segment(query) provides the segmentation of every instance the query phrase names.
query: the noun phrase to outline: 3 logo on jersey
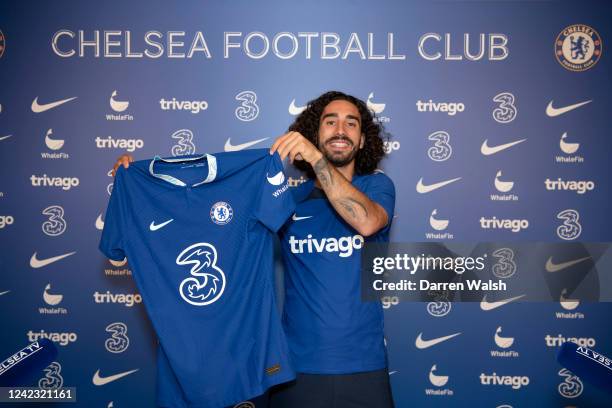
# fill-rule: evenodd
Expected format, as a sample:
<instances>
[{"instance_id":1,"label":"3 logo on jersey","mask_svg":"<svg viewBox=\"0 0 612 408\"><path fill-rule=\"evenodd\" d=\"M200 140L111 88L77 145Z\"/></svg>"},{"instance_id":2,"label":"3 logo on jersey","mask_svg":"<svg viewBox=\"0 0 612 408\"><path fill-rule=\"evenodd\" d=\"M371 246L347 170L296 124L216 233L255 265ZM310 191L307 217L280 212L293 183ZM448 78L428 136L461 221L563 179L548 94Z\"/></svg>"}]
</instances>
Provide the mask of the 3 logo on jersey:
<instances>
[{"instance_id":1,"label":"3 logo on jersey","mask_svg":"<svg viewBox=\"0 0 612 408\"><path fill-rule=\"evenodd\" d=\"M189 246L183 250L176 258L176 264L180 266L192 265L190 271L190 276L181 282L179 288L179 294L184 301L195 306L205 306L216 302L222 295L226 286L226 278L224 273L217 265L217 250L213 245L205 242L201 242Z\"/></svg>"}]
</instances>

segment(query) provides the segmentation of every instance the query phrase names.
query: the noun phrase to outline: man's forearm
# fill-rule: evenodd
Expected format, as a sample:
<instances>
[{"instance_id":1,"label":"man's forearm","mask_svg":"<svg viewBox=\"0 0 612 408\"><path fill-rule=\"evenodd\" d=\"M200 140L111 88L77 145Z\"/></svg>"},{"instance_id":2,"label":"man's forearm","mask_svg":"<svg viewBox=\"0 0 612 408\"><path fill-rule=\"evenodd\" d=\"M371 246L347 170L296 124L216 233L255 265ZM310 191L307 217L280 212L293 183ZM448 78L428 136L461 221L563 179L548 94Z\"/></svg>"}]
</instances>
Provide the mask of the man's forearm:
<instances>
[{"instance_id":1,"label":"man's forearm","mask_svg":"<svg viewBox=\"0 0 612 408\"><path fill-rule=\"evenodd\" d=\"M340 216L361 234L365 236L372 235L386 225L387 221L387 215L383 208L371 200L364 194L356 188L333 166L323 157L322 157L313 164L313 169L322 188L325 192L329 201Z\"/></svg>"}]
</instances>

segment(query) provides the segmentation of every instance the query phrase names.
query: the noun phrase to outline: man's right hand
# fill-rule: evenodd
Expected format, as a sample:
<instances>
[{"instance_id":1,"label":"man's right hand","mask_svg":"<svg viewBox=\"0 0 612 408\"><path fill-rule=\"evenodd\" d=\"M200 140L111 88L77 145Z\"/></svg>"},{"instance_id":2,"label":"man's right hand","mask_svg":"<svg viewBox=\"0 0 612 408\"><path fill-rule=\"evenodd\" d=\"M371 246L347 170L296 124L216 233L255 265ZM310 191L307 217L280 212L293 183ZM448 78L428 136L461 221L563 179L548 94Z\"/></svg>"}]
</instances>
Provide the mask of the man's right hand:
<instances>
[{"instance_id":1,"label":"man's right hand","mask_svg":"<svg viewBox=\"0 0 612 408\"><path fill-rule=\"evenodd\" d=\"M116 172L120 165L123 165L124 169L129 167L129 163L134 161L134 157L128 154L124 154L119 157L116 162L113 168L112 172L112 176L114 177L116 173Z\"/></svg>"}]
</instances>

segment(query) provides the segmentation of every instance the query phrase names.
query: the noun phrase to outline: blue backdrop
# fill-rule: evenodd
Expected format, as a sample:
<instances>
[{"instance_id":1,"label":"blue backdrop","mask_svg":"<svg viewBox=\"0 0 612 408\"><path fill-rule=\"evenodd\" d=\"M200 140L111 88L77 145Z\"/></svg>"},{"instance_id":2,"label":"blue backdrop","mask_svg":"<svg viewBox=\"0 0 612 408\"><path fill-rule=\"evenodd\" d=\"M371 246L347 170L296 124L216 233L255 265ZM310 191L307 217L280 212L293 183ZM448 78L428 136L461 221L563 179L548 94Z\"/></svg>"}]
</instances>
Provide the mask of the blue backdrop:
<instances>
[{"instance_id":1,"label":"blue backdrop","mask_svg":"<svg viewBox=\"0 0 612 408\"><path fill-rule=\"evenodd\" d=\"M78 387L79 406L154 406L155 338L132 280L129 264L112 264L96 250L112 183L109 171L116 158L126 151L140 158L268 146L283 133L307 101L330 89L342 90L366 100L391 135L382 169L396 182L397 198L392 240L396 242L446 241L603 242L611 241L609 138L611 79L607 43L611 37L612 6L606 2L485 2L459 1L375 3L357 0L336 2L138 2L25 2L0 4L0 163L0 311L2 318L1 350L5 357L38 337L51 336L60 350L57 362L44 372L45 384ZM393 392L397 406L610 406L610 398L561 368L554 355L568 337L611 355L610 303L582 303L567 292L560 303L515 302L487 311L478 303L401 303L386 297L386 335ZM100 386L92 378L128 372L123 378ZM294 186L302 180L297 172L291 172ZM427 341L455 335L433 345Z\"/></svg>"}]
</instances>

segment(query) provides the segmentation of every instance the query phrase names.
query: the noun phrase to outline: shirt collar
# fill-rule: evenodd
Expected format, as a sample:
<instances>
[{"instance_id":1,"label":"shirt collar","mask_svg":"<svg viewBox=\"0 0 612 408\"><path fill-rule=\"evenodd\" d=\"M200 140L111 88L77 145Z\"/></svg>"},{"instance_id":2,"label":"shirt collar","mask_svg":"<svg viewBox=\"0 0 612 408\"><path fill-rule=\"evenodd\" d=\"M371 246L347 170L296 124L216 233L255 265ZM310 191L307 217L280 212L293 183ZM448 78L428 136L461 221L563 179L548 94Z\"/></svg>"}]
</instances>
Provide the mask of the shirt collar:
<instances>
[{"instance_id":1,"label":"shirt collar","mask_svg":"<svg viewBox=\"0 0 612 408\"><path fill-rule=\"evenodd\" d=\"M159 156L155 156L151 161L149 165L149 172L152 176L163 180L174 185L184 187L188 184L174 177L167 174L155 173L154 168L155 163L159 161L169 163L179 163L192 162L206 158L208 165L208 174L205 179L192 185L191 187L195 187L207 183L214 181L217 175L217 161L215 156L208 154L187 158L183 157L163 159Z\"/></svg>"}]
</instances>

